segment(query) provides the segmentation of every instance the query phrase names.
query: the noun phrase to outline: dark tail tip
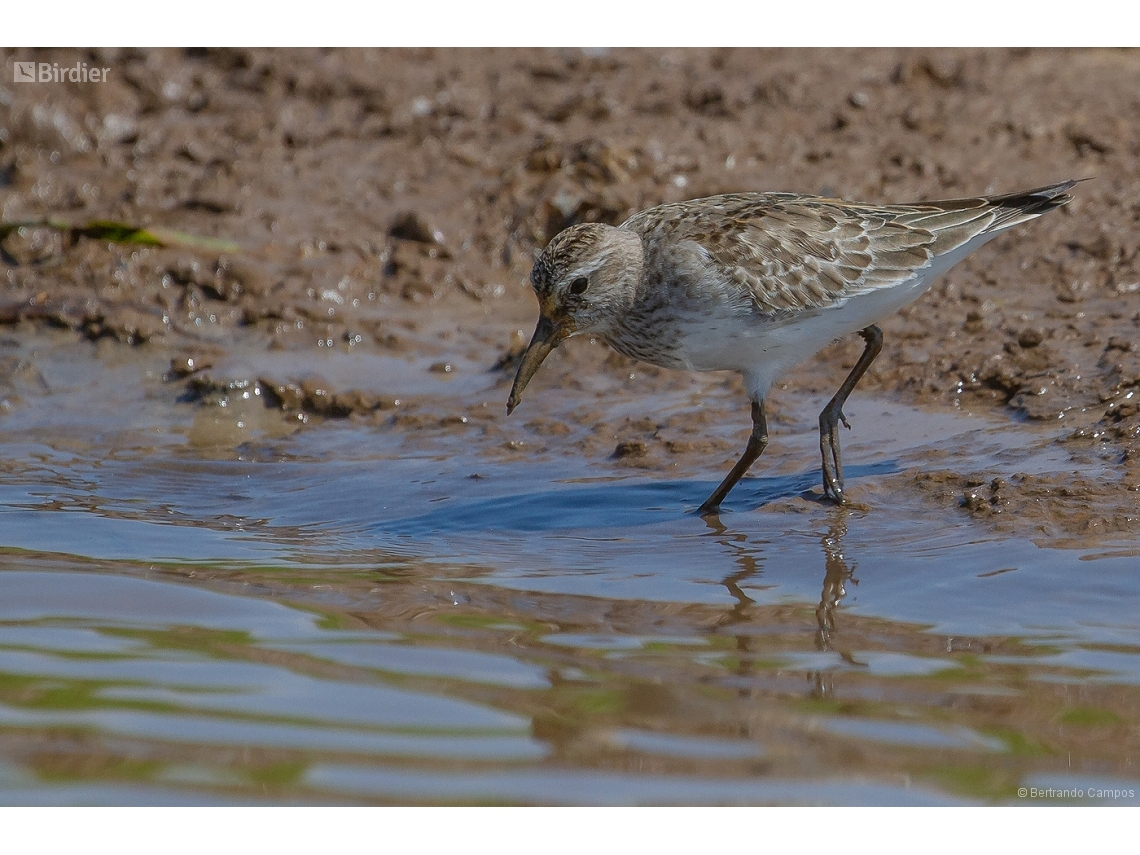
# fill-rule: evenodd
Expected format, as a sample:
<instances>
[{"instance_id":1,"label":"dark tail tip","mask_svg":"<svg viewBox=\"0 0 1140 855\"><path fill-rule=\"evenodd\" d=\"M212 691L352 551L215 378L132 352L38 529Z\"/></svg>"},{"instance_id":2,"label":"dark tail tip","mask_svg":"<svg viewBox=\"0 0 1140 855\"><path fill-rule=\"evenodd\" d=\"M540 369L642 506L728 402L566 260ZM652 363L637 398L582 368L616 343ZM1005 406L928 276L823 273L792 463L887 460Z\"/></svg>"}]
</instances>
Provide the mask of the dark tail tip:
<instances>
[{"instance_id":1,"label":"dark tail tip","mask_svg":"<svg viewBox=\"0 0 1140 855\"><path fill-rule=\"evenodd\" d=\"M1007 208L1021 213L1030 214L1043 213L1068 204L1073 198L1066 192L1078 183L1093 179L1073 179L1030 190L1008 194L988 197L988 201L996 207Z\"/></svg>"}]
</instances>

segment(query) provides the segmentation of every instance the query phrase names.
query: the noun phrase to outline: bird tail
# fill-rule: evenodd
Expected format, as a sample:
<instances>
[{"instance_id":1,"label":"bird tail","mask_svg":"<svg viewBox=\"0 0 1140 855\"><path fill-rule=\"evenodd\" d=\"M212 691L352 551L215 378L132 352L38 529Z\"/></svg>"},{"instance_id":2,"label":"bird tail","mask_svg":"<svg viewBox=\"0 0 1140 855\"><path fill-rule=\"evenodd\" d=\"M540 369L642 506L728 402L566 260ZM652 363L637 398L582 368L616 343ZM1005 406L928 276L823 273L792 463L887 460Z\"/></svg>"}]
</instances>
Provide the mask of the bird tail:
<instances>
[{"instance_id":1,"label":"bird tail","mask_svg":"<svg viewBox=\"0 0 1140 855\"><path fill-rule=\"evenodd\" d=\"M996 215L986 231L991 232L1005 229L1036 218L1050 211L1068 204L1073 198L1066 192L1080 181L1090 179L1075 179L1031 190L1002 195L983 197Z\"/></svg>"},{"instance_id":2,"label":"bird tail","mask_svg":"<svg viewBox=\"0 0 1140 855\"><path fill-rule=\"evenodd\" d=\"M948 251L980 236L995 237L996 233L1033 219L1069 203L1073 198L1067 193L1079 180L1070 180L1039 188L1009 194L930 202L904 208L897 220L906 225L931 231L936 237L935 254Z\"/></svg>"}]
</instances>

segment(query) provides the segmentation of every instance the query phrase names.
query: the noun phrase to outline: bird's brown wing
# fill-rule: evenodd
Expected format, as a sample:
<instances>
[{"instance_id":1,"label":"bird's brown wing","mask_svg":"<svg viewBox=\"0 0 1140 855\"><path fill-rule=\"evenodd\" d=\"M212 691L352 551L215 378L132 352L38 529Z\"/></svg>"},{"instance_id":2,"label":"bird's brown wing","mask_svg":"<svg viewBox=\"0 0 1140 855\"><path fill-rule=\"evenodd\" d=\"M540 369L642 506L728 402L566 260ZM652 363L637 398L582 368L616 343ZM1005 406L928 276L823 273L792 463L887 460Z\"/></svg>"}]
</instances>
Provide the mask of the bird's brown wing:
<instances>
[{"instance_id":1,"label":"bird's brown wing","mask_svg":"<svg viewBox=\"0 0 1140 855\"><path fill-rule=\"evenodd\" d=\"M757 310L769 315L833 306L859 294L897 285L917 275L933 258L963 246L975 237L1033 218L1070 200L1064 193L1073 181L1025 193L909 205L876 206L788 194L736 194L662 206L637 214L622 227L638 229L648 246L659 240L695 248L712 267L719 281L746 294Z\"/></svg>"}]
</instances>

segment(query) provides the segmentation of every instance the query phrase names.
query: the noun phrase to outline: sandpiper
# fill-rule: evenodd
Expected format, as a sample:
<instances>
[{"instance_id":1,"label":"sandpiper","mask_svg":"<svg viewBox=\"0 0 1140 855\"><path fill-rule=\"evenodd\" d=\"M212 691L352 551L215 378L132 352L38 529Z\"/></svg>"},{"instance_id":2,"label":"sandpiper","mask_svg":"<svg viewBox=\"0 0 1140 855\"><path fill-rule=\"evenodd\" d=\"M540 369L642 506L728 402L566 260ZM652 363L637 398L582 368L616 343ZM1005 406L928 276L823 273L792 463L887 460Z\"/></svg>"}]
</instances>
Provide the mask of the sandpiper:
<instances>
[{"instance_id":1,"label":"sandpiper","mask_svg":"<svg viewBox=\"0 0 1140 855\"><path fill-rule=\"evenodd\" d=\"M751 400L752 432L743 455L698 511L711 515L766 447L768 439L763 402L775 378L837 338L858 331L865 341L865 350L819 418L824 497L845 504L838 424L850 427L841 408L882 347L882 334L875 322L918 298L941 273L1005 230L1069 203L1072 180L1037 189L1004 195L901 205L874 205L789 193L728 194L659 206L637 213L618 227L584 222L555 235L536 261L530 279L541 309L536 329L519 367L507 405L509 415L545 357L566 338L584 333L601 338L621 354L662 367L702 371L733 370L740 372Z\"/></svg>"}]
</instances>

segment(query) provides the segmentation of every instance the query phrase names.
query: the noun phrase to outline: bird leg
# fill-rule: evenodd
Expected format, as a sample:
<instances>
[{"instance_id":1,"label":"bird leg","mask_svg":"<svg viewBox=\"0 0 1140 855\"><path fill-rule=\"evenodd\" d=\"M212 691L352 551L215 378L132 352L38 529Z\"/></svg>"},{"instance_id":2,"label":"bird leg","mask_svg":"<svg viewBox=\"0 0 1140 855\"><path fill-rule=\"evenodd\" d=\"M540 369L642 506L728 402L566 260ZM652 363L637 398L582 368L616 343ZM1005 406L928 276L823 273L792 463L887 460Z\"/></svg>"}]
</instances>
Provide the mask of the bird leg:
<instances>
[{"instance_id":1,"label":"bird leg","mask_svg":"<svg viewBox=\"0 0 1140 855\"><path fill-rule=\"evenodd\" d=\"M764 450L768 442L767 426L762 401L752 401L751 410L753 429L743 454L719 486L699 508L699 513L703 516L719 513L719 505Z\"/></svg>"},{"instance_id":2,"label":"bird leg","mask_svg":"<svg viewBox=\"0 0 1140 855\"><path fill-rule=\"evenodd\" d=\"M839 389L819 415L820 442L823 470L823 495L841 505L847 502L843 484L843 476L838 429L840 423L851 429L841 410L849 395L882 348L883 337L880 329L873 324L859 332L866 342L863 353Z\"/></svg>"}]
</instances>

